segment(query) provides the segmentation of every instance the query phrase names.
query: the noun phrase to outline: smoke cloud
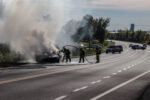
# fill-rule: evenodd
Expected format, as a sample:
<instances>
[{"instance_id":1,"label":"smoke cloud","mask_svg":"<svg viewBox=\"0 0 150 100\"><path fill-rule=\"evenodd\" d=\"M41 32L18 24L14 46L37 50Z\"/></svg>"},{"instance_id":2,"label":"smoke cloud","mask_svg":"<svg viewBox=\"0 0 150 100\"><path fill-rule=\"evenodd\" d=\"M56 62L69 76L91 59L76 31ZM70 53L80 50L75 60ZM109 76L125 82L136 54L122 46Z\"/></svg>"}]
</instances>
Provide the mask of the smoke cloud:
<instances>
[{"instance_id":1,"label":"smoke cloud","mask_svg":"<svg viewBox=\"0 0 150 100\"><path fill-rule=\"evenodd\" d=\"M68 12L64 12L65 10L64 4L62 1L58 0L10 0L10 1L4 8L2 0L1 2L0 0L0 20L1 18L0 25L0 43L9 43L13 50L17 51L25 55L27 59L32 60L34 60L34 57L38 54L42 54L47 51L58 52L58 49L54 46L56 45L61 48L62 47L69 44L75 44L74 40L72 38L73 35L77 33L78 29L81 27L85 27L82 33L80 39L86 34L92 33L92 29L91 25L89 28L88 23L88 19L84 18L83 19L82 21L73 21L75 20L70 21L64 26L63 26L65 23L65 19L67 15L69 16L69 11L71 10L67 10Z\"/></svg>"},{"instance_id":2,"label":"smoke cloud","mask_svg":"<svg viewBox=\"0 0 150 100\"><path fill-rule=\"evenodd\" d=\"M62 35L58 36L57 40L59 41L55 42L61 47L64 45L71 45L71 44L76 45L84 39L86 38L88 40L92 39L94 33L93 26L92 22L93 18L91 15L86 15L81 19L83 20L70 20L67 24L63 26L61 31L60 34ZM61 36L66 37L65 40L61 38L63 37ZM63 45L61 45L62 43Z\"/></svg>"},{"instance_id":3,"label":"smoke cloud","mask_svg":"<svg viewBox=\"0 0 150 100\"><path fill-rule=\"evenodd\" d=\"M63 15L60 12L59 14L60 10L59 8L57 9L52 9L54 2L51 1L53 0L42 0L42 2L41 3L37 3L33 2L30 0L14 0L2 11L0 10L0 15L1 15L3 11L4 18L2 20L2 25L0 28L0 42L5 43L9 43L12 47L14 49L24 54L25 54L28 59L33 59L35 54L37 53L41 53L47 49L49 49L57 52L57 50L53 44L54 44L57 34L60 28L61 23L61 19ZM2 7L2 2L0 2L0 8ZM49 3L49 7L48 5Z\"/></svg>"}]
</instances>

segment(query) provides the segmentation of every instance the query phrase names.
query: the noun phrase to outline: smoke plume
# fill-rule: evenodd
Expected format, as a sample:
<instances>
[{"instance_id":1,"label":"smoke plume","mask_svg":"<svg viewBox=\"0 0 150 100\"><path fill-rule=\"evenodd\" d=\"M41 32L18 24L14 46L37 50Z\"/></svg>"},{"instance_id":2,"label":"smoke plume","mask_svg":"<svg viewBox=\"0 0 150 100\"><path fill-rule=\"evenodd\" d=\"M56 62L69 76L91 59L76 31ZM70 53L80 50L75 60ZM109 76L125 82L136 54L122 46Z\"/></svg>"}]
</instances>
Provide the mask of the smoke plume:
<instances>
[{"instance_id":1,"label":"smoke plume","mask_svg":"<svg viewBox=\"0 0 150 100\"><path fill-rule=\"evenodd\" d=\"M61 22L61 16L60 9L56 9L55 7L55 12L53 11L52 6L55 6L52 4L54 4L52 0L42 0L42 2L40 3L36 3L31 1L33 0L13 0L3 11L3 15L4 17L1 22L2 24L2 26L0 28L0 42L5 43L9 43L12 47L14 49L24 54L25 54L28 59L34 59L34 55L38 53L41 53L47 49L53 50L53 51L57 52L57 50L53 44L54 44L57 34L60 28ZM0 1L0 3L0 9L2 6ZM0 16L2 13L2 11L0 11ZM49 3L49 7L48 5Z\"/></svg>"},{"instance_id":2,"label":"smoke plume","mask_svg":"<svg viewBox=\"0 0 150 100\"><path fill-rule=\"evenodd\" d=\"M69 12L64 12L64 10L63 1L57 0L8 0L10 1L5 7L3 4L2 0L0 2L0 43L9 43L13 50L17 51L25 55L27 59L32 60L34 59L35 55L40 54L41 54L46 51L49 51L58 52L58 49L54 46L56 45L61 48L62 47L69 44L75 44L75 42L73 38L72 37L76 34L77 34L79 29L82 28L82 34L80 34L79 41L86 35L89 34L87 35L93 36L90 34L93 34L93 30L89 23L91 18L90 16L85 16L82 21L77 21L73 20L68 22L64 27L63 25L65 24L65 20L64 20Z\"/></svg>"}]
</instances>

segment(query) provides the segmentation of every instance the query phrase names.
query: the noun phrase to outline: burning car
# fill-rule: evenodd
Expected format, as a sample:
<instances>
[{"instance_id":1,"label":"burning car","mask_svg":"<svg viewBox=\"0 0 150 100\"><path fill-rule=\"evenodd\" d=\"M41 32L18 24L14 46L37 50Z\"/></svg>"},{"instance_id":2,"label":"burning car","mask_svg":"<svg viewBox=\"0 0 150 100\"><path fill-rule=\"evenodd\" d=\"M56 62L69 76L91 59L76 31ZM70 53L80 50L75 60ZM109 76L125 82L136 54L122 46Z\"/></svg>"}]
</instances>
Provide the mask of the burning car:
<instances>
[{"instance_id":1,"label":"burning car","mask_svg":"<svg viewBox=\"0 0 150 100\"><path fill-rule=\"evenodd\" d=\"M51 53L45 52L47 53L40 54L35 56L36 61L39 63L59 63L60 59L60 58L59 54L55 53L56 52Z\"/></svg>"}]
</instances>

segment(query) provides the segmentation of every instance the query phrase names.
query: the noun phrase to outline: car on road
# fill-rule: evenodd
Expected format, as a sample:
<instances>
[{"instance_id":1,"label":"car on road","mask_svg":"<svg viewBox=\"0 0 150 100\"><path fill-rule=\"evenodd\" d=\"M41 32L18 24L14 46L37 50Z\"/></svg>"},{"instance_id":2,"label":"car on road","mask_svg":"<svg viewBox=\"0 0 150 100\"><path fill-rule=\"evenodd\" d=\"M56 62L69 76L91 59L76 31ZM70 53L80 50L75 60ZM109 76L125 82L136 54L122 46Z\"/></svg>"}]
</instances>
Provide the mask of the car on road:
<instances>
[{"instance_id":1,"label":"car on road","mask_svg":"<svg viewBox=\"0 0 150 100\"><path fill-rule=\"evenodd\" d=\"M143 47L147 48L147 44L143 44Z\"/></svg>"},{"instance_id":2,"label":"car on road","mask_svg":"<svg viewBox=\"0 0 150 100\"><path fill-rule=\"evenodd\" d=\"M114 46L109 46L106 50L106 54L110 53L108 52L114 53L119 52L120 54L123 50L123 47L121 45L118 45Z\"/></svg>"},{"instance_id":3,"label":"car on road","mask_svg":"<svg viewBox=\"0 0 150 100\"><path fill-rule=\"evenodd\" d=\"M146 48L146 47L139 45L133 45L132 48L134 50L145 50Z\"/></svg>"},{"instance_id":4,"label":"car on road","mask_svg":"<svg viewBox=\"0 0 150 100\"><path fill-rule=\"evenodd\" d=\"M131 48L133 45L134 44L129 44L129 48Z\"/></svg>"}]
</instances>

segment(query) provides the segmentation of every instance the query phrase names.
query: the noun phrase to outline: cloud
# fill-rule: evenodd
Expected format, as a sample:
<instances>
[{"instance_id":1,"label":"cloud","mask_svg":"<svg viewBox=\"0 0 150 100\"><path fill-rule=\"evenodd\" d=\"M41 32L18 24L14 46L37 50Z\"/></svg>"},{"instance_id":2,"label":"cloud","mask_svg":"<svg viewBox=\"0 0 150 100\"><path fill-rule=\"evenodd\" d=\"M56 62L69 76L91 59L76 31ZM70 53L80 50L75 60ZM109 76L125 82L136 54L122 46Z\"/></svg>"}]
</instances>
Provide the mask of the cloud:
<instances>
[{"instance_id":1,"label":"cloud","mask_svg":"<svg viewBox=\"0 0 150 100\"><path fill-rule=\"evenodd\" d=\"M115 9L130 10L150 10L150 6L148 5L150 5L150 1L148 0L91 0L93 1L90 0L89 3L89 5L90 3L92 7L100 8L111 9Z\"/></svg>"},{"instance_id":2,"label":"cloud","mask_svg":"<svg viewBox=\"0 0 150 100\"><path fill-rule=\"evenodd\" d=\"M77 1L71 0L66 0L62 1L65 2L66 7L73 8L88 8L103 9L112 9L127 10L150 10L150 1L148 0L75 0Z\"/></svg>"}]
</instances>

